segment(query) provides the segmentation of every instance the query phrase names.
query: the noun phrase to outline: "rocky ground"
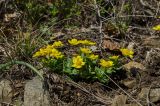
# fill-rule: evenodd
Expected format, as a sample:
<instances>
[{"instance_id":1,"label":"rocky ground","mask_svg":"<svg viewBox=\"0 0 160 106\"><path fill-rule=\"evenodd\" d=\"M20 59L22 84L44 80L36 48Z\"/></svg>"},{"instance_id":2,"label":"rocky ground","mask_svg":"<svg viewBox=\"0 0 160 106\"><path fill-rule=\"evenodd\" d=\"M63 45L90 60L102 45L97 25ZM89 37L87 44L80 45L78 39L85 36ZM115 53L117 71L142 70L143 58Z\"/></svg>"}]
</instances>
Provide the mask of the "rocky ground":
<instances>
[{"instance_id":1,"label":"rocky ground","mask_svg":"<svg viewBox=\"0 0 160 106\"><path fill-rule=\"evenodd\" d=\"M133 15L130 25L125 33L121 33L114 29L109 29L108 22L104 22L102 28L103 35L99 33L99 29L88 26L87 28L83 27L75 28L62 28L52 29L53 31L54 38L50 38L47 42L51 43L55 40L59 40L66 41L67 38L73 38L90 39L102 45L93 46L91 49L95 50L95 52L104 54L111 53L111 54L121 47L125 47L134 50L135 54L133 59L128 59L126 64L123 65L121 72L109 77L110 80L108 84L103 84L98 82L82 81L75 81L69 80L69 78L49 71L47 68L40 69L44 74L44 80L42 80L26 67L21 65L14 65L5 69L0 69L0 106L160 106L160 31L153 31L151 27L160 23L160 18L152 16L159 16L159 7L155 7L159 4L155 1L157 0L152 1L140 0L135 0L133 6L132 14L141 14L136 16ZM21 27L16 24L18 22L15 14L12 14L14 18L9 18L1 20L2 15L0 17L0 21L3 21L0 24L0 64L4 63L13 58L18 60L19 59L33 64L40 67L42 66L34 60L25 54L19 55L24 52L18 48L20 43L24 41L17 42L19 43L13 41L19 38L22 36L14 36L19 34L17 32L16 27ZM66 48L66 53L71 52L73 48ZM35 28L32 34L34 35L37 31ZM20 53L12 51L15 49L20 51Z\"/></svg>"},{"instance_id":2,"label":"rocky ground","mask_svg":"<svg viewBox=\"0 0 160 106\"><path fill-rule=\"evenodd\" d=\"M144 105L159 106L160 104L160 62L160 48L159 46L160 38L158 33L155 37L144 35L144 37L140 42L135 39L127 43L127 48L134 48L136 54L133 60L123 66L123 71L122 75L117 75L121 78L119 78L115 75L114 77L111 77L109 84L106 85L96 82L93 83L80 81L78 82L74 82L65 77L57 75L53 73L46 73L45 81L41 81L39 77L35 77L30 73L26 73L29 71L24 67L20 67L24 69L23 73L17 66L11 67L13 68L9 70L16 70L9 72L1 73L0 90L0 100L3 106L10 105L23 106L110 106L108 105L115 106L146 106ZM104 41L109 42L105 38ZM104 48L105 49L108 47Z\"/></svg>"}]
</instances>

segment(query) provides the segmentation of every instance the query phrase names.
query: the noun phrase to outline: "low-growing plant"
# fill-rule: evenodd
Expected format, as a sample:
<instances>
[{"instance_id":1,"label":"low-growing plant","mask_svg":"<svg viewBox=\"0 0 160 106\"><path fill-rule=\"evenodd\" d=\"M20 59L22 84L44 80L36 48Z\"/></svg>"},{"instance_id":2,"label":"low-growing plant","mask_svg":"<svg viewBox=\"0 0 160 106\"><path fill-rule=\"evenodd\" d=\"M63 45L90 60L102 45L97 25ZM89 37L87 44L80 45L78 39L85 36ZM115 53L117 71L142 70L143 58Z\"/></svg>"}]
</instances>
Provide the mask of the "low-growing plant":
<instances>
[{"instance_id":1,"label":"low-growing plant","mask_svg":"<svg viewBox=\"0 0 160 106\"><path fill-rule=\"evenodd\" d=\"M31 24L35 25L36 23L42 19L47 11L47 6L45 2L44 1L32 0L26 0L20 1L22 0L16 0L15 3L18 9L21 9L19 10L23 11L24 16L28 23L29 22Z\"/></svg>"},{"instance_id":2,"label":"low-growing plant","mask_svg":"<svg viewBox=\"0 0 160 106\"><path fill-rule=\"evenodd\" d=\"M10 50L11 50L12 53L11 54L12 59L19 60L30 60L32 57L33 53L35 49L40 47L45 44L44 38L41 38L43 37L37 35L33 36L32 32L29 30L25 32L24 32L17 28L17 33L15 33L16 38L15 36L15 38L11 38L13 43L10 44L12 45Z\"/></svg>"},{"instance_id":3,"label":"low-growing plant","mask_svg":"<svg viewBox=\"0 0 160 106\"><path fill-rule=\"evenodd\" d=\"M74 79L80 78L82 79L95 81L97 80L103 83L109 82L108 81L108 77L106 76L109 76L114 73L121 67L120 56L114 55L107 58L101 58L100 55L94 53L89 47L93 45L96 45L96 43L88 40L84 40L73 39L69 40L68 41L68 45L66 46L72 46L78 49L75 54L64 54L63 52L59 51L61 47L65 46L64 45L63 42L59 41L55 41L52 45L48 45L42 48L33 55L34 59L38 57L43 64L48 67L55 72L61 74L65 74L69 76ZM129 57L132 58L133 56L133 52L132 50L124 49L120 49L120 50L125 57Z\"/></svg>"}]
</instances>

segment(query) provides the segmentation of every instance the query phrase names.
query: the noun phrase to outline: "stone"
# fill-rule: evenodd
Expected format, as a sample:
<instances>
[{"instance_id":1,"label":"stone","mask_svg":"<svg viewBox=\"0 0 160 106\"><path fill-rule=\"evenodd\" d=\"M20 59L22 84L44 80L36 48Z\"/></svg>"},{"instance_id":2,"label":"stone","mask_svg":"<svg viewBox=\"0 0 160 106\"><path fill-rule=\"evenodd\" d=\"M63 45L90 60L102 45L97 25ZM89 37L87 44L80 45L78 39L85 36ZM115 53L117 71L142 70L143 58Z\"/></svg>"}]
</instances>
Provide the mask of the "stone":
<instances>
[{"instance_id":1,"label":"stone","mask_svg":"<svg viewBox=\"0 0 160 106\"><path fill-rule=\"evenodd\" d=\"M38 78L40 77L36 77L26 83L25 87L24 96L24 106L51 106L50 103L49 99L49 95L48 91L43 88L43 82Z\"/></svg>"},{"instance_id":2,"label":"stone","mask_svg":"<svg viewBox=\"0 0 160 106\"><path fill-rule=\"evenodd\" d=\"M140 99L145 99L146 101L147 95L148 95L150 103L151 102L156 102L160 100L160 88L148 89L150 88L142 88L142 89L138 96Z\"/></svg>"},{"instance_id":3,"label":"stone","mask_svg":"<svg viewBox=\"0 0 160 106\"><path fill-rule=\"evenodd\" d=\"M12 103L10 102L12 102L12 98L13 94L11 86L10 87L11 82L8 80L2 80L0 83L0 102Z\"/></svg>"}]
</instances>

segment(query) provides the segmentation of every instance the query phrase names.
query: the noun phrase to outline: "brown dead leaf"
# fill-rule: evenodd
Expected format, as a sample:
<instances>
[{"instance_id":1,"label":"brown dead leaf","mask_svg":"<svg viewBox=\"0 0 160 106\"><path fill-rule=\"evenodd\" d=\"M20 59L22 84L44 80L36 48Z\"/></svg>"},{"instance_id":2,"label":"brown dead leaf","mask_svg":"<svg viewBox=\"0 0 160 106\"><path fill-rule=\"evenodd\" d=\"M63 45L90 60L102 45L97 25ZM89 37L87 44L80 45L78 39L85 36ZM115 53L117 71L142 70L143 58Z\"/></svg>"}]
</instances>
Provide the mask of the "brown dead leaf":
<instances>
[{"instance_id":1,"label":"brown dead leaf","mask_svg":"<svg viewBox=\"0 0 160 106\"><path fill-rule=\"evenodd\" d=\"M125 70L129 72L131 72L129 71L133 68L137 68L141 70L145 70L146 68L143 64L136 62L132 61L122 66L124 69Z\"/></svg>"},{"instance_id":2,"label":"brown dead leaf","mask_svg":"<svg viewBox=\"0 0 160 106\"><path fill-rule=\"evenodd\" d=\"M120 45L116 42L114 42L110 40L104 40L102 46L103 44L103 48L106 49L112 50L116 50L120 49Z\"/></svg>"},{"instance_id":3,"label":"brown dead leaf","mask_svg":"<svg viewBox=\"0 0 160 106\"><path fill-rule=\"evenodd\" d=\"M126 79L121 82L127 87L131 89L132 88L136 85L136 79Z\"/></svg>"}]
</instances>

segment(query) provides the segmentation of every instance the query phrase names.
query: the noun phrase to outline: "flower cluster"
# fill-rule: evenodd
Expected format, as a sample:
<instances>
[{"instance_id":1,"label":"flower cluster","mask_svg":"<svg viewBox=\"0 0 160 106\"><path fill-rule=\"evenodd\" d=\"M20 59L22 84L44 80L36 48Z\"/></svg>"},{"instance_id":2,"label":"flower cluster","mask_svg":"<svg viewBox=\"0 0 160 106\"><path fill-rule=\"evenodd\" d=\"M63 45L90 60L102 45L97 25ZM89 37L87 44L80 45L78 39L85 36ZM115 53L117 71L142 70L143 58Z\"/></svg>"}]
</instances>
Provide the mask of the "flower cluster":
<instances>
[{"instance_id":1,"label":"flower cluster","mask_svg":"<svg viewBox=\"0 0 160 106\"><path fill-rule=\"evenodd\" d=\"M63 42L59 41L56 41L52 44L45 47L39 49L33 56L34 57L42 57L42 62L53 70L58 73L64 73L73 77L75 76L73 75L77 75L82 78L82 77L87 79L88 78L95 79L93 80L98 80L102 82L106 82L108 81L108 77L106 77L106 74L109 75L116 71L121 65L119 61L120 61L120 55L116 55L110 56L107 58L101 58L101 56L94 53L89 47L89 46L94 45L97 43L87 40L82 40L72 39L67 42L72 46L79 45L80 43L80 47L75 56L74 54L72 55L66 56L61 52L58 49L63 46L64 46ZM124 48L120 50L123 56L133 58L133 56L134 52L131 50Z\"/></svg>"},{"instance_id":2,"label":"flower cluster","mask_svg":"<svg viewBox=\"0 0 160 106\"><path fill-rule=\"evenodd\" d=\"M72 67L77 68L82 68L82 66L84 66L86 62L84 62L84 59L87 58L94 61L95 60L97 60L99 56L92 53L92 51L88 48L82 48L81 46L80 50L82 54L86 54L82 56L77 56L72 58L72 63L73 63Z\"/></svg>"},{"instance_id":3,"label":"flower cluster","mask_svg":"<svg viewBox=\"0 0 160 106\"><path fill-rule=\"evenodd\" d=\"M42 48L33 55L33 57L48 57L57 58L58 59L63 57L63 56L62 52L59 51L55 48L63 46L63 43L61 41L57 41L52 44L54 45L48 45L44 48Z\"/></svg>"}]
</instances>

